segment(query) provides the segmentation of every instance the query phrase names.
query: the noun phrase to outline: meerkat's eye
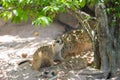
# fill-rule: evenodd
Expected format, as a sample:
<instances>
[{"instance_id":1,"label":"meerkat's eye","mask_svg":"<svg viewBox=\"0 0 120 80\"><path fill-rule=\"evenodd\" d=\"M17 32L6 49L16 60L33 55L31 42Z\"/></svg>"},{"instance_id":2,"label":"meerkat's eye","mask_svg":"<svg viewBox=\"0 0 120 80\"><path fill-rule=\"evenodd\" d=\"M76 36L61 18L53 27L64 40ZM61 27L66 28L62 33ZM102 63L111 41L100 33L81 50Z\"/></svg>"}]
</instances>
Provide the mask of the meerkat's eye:
<instances>
[{"instance_id":1,"label":"meerkat's eye","mask_svg":"<svg viewBox=\"0 0 120 80\"><path fill-rule=\"evenodd\" d=\"M60 43L60 40L57 40L56 43Z\"/></svg>"},{"instance_id":2,"label":"meerkat's eye","mask_svg":"<svg viewBox=\"0 0 120 80\"><path fill-rule=\"evenodd\" d=\"M46 74L46 75L50 73L47 71L45 71L44 74Z\"/></svg>"},{"instance_id":3,"label":"meerkat's eye","mask_svg":"<svg viewBox=\"0 0 120 80\"><path fill-rule=\"evenodd\" d=\"M56 75L55 72L50 73L54 76Z\"/></svg>"}]
</instances>

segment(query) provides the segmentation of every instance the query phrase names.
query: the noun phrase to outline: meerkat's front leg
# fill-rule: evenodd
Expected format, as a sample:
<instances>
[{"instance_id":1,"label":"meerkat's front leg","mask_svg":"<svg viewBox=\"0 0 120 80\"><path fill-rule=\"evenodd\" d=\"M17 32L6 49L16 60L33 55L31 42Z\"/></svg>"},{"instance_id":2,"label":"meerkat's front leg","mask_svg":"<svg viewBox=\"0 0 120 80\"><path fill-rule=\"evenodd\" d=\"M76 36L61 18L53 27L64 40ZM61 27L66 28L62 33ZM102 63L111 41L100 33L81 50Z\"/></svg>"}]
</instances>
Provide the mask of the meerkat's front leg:
<instances>
[{"instance_id":1,"label":"meerkat's front leg","mask_svg":"<svg viewBox=\"0 0 120 80\"><path fill-rule=\"evenodd\" d=\"M63 59L62 55L60 50L58 55L60 60L64 60L64 57Z\"/></svg>"},{"instance_id":2,"label":"meerkat's front leg","mask_svg":"<svg viewBox=\"0 0 120 80\"><path fill-rule=\"evenodd\" d=\"M55 55L54 60L60 60L61 61L65 59L62 57L61 51L59 51L58 53L57 51L56 57Z\"/></svg>"},{"instance_id":3,"label":"meerkat's front leg","mask_svg":"<svg viewBox=\"0 0 120 80\"><path fill-rule=\"evenodd\" d=\"M33 60L32 66L34 70L39 71L41 64L41 60Z\"/></svg>"}]
</instances>

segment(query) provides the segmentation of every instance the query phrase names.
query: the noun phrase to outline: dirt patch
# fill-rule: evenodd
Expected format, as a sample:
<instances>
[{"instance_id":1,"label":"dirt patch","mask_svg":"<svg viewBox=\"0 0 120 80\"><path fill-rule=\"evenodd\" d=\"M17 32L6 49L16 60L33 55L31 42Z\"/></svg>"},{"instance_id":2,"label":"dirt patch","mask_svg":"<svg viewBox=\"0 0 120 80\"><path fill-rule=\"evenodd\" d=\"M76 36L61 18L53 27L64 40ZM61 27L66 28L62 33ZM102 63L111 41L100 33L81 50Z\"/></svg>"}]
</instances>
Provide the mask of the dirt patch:
<instances>
[{"instance_id":1,"label":"dirt patch","mask_svg":"<svg viewBox=\"0 0 120 80\"><path fill-rule=\"evenodd\" d=\"M45 44L52 41L55 38L59 35L61 35L64 30L61 25L54 23L49 26L48 26L44 28L40 27L42 26L37 27L37 28L32 25L30 24L32 23L20 24L12 24L6 23L4 26L0 27L0 54L1 55L0 58L5 57L7 57L7 55L12 53L13 55L16 54L21 55L23 53L27 53L29 55L33 54L34 50L39 46L43 44ZM39 34L36 36L33 34L35 33L37 32ZM3 55L5 56L2 56Z\"/></svg>"},{"instance_id":2,"label":"dirt patch","mask_svg":"<svg viewBox=\"0 0 120 80\"><path fill-rule=\"evenodd\" d=\"M30 75L34 74L33 71L28 72L23 70L22 72L20 67L20 70L16 64L16 63L24 59L20 56L24 53L26 53L28 55L27 58L31 58L32 55L36 49L40 46L44 44L46 44L52 41L53 41L53 39L57 37L57 36L62 34L64 30L62 26L56 23L52 23L51 25L44 28L40 27L42 26L34 27L29 21L28 23L16 24L12 24L8 22L6 23L2 23L1 21L0 28L0 80L6 80L4 79L13 80L38 80L36 79L32 79ZM29 64L27 67L26 65L28 71L31 70ZM23 76L27 77L28 74L30 78L24 78ZM36 32L39 35L35 35ZM17 68L17 72L16 70ZM22 79L23 78L25 79Z\"/></svg>"},{"instance_id":3,"label":"dirt patch","mask_svg":"<svg viewBox=\"0 0 120 80\"><path fill-rule=\"evenodd\" d=\"M23 53L28 55L27 56L25 59L31 59L32 55L36 49L40 46L44 44L46 44L52 41L59 35L61 35L64 31L63 27L60 25L56 23L52 23L51 25L44 28L40 27L37 28L32 25L28 22L29 23L18 24L14 24L6 23L2 25L0 25L0 80L94 80L94 75L91 77L86 77L91 75L92 74L85 75L87 74L81 74L81 70L87 66L85 65L80 65L84 63L81 60L77 59L71 59L58 65L47 68L44 68L39 72L32 69L31 64L27 63L23 64L19 66L17 65L20 61L24 59L21 55L22 55ZM91 73L92 71L96 71L97 70L87 69ZM102 73L98 72L98 75ZM90 51L89 53L91 54Z\"/></svg>"}]
</instances>

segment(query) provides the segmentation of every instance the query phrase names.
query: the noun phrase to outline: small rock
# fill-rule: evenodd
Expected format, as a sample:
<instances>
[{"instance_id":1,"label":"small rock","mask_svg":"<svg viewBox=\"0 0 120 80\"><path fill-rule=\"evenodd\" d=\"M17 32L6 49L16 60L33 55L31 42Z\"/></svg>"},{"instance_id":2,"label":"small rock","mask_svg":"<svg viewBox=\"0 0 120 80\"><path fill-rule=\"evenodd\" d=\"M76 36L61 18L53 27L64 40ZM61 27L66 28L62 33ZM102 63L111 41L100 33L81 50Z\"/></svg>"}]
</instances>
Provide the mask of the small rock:
<instances>
[{"instance_id":1,"label":"small rock","mask_svg":"<svg viewBox=\"0 0 120 80\"><path fill-rule=\"evenodd\" d=\"M28 56L27 53L22 53L22 58L26 58Z\"/></svg>"}]
</instances>

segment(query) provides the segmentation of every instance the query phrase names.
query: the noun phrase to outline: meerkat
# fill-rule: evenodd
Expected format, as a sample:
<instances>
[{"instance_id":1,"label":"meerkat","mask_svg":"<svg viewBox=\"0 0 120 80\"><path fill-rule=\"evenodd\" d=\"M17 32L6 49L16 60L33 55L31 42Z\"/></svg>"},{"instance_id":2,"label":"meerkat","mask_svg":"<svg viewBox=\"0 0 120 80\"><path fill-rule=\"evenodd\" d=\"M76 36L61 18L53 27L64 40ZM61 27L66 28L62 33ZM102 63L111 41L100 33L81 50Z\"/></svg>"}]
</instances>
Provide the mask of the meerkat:
<instances>
[{"instance_id":1,"label":"meerkat","mask_svg":"<svg viewBox=\"0 0 120 80\"><path fill-rule=\"evenodd\" d=\"M62 41L64 44L64 45L61 51L62 55L62 56L64 59L68 58L72 56L75 56L80 55L81 52L87 51L92 49L92 44L90 39L87 33L85 33L85 31L80 30L82 29L78 29L76 30L70 31L65 34L62 35L56 38L56 41L58 39Z\"/></svg>"},{"instance_id":2,"label":"meerkat","mask_svg":"<svg viewBox=\"0 0 120 80\"><path fill-rule=\"evenodd\" d=\"M48 67L52 65L53 65L54 60L58 60L63 61L64 59L61 54L61 51L64 45L64 44L61 39L56 39L58 40L55 40L52 44L44 46L42 46L36 50L32 57L34 59L30 60L26 59L19 62L18 65L22 65L23 63L30 62L28 63L32 64L32 68L35 70L38 70L39 72L40 68L44 67Z\"/></svg>"},{"instance_id":3,"label":"meerkat","mask_svg":"<svg viewBox=\"0 0 120 80\"><path fill-rule=\"evenodd\" d=\"M62 49L64 45L62 41L59 39L57 40L55 40L53 44L45 46L43 46L37 49L33 55L33 57L32 66L34 70L38 70L39 72L40 68L45 67L47 67L52 66L55 59L62 60L64 59L61 54L61 49Z\"/></svg>"}]
</instances>

